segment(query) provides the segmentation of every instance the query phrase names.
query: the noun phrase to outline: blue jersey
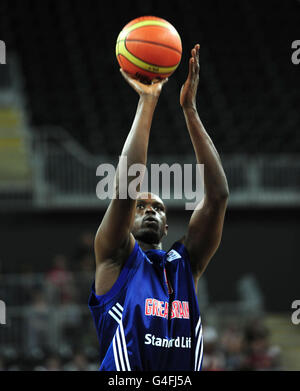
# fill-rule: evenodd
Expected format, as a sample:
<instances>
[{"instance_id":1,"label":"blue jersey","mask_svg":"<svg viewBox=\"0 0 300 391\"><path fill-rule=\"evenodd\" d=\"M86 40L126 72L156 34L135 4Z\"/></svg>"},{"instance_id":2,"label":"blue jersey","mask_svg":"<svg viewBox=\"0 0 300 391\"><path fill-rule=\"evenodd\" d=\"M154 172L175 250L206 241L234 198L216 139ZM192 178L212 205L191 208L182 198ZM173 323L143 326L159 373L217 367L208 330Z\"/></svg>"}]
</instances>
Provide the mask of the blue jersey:
<instances>
[{"instance_id":1,"label":"blue jersey","mask_svg":"<svg viewBox=\"0 0 300 391\"><path fill-rule=\"evenodd\" d=\"M201 370L203 354L203 340L201 319L187 250L183 244L176 242L168 252L160 250L153 250L143 251L136 241L135 246L121 271L117 280L109 292L100 296L96 295L94 283L89 300L89 305L96 327L100 348L101 371L130 371L134 370L167 371L197 371Z\"/></svg>"}]
</instances>

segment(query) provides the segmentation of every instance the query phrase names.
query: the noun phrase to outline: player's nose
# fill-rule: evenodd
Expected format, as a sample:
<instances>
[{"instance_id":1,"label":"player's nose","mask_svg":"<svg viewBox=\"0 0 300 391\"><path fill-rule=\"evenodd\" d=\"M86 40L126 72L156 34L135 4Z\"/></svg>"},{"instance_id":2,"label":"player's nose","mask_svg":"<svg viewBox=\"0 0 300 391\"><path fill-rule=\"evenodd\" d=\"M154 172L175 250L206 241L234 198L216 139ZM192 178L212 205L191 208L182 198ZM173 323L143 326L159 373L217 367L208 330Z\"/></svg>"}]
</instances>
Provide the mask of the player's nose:
<instances>
[{"instance_id":1,"label":"player's nose","mask_svg":"<svg viewBox=\"0 0 300 391\"><path fill-rule=\"evenodd\" d=\"M145 214L154 214L156 213L155 210L152 205L147 205L145 209Z\"/></svg>"}]
</instances>

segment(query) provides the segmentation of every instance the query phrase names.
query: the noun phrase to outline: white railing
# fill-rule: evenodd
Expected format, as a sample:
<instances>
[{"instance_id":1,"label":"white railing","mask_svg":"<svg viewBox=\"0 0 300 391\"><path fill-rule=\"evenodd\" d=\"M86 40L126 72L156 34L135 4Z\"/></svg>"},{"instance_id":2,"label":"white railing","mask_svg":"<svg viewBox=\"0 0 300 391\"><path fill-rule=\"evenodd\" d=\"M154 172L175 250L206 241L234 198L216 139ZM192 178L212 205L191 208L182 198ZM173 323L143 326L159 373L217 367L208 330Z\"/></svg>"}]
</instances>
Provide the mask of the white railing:
<instances>
[{"instance_id":1,"label":"white railing","mask_svg":"<svg viewBox=\"0 0 300 391\"><path fill-rule=\"evenodd\" d=\"M114 161L110 155L101 154L94 156L88 152L62 128L48 126L37 129L31 135L31 152L33 175L33 184L32 193L24 198L17 188L12 188L8 195L0 192L1 207L6 208L12 207L27 208L65 208L88 207L105 208L110 200L99 200L96 195L96 187L100 179L96 174L97 167L103 163L110 163L116 167L118 156L117 152ZM239 155L221 155L222 160L229 184L230 192L229 207L300 207L300 156L284 154L280 155ZM195 157L186 155L180 158L166 155L159 161L151 155L148 159L148 165L152 163L163 164L183 163L195 164ZM172 188L171 191L171 199L165 201L168 207L183 208L185 203L191 200L172 198Z\"/></svg>"},{"instance_id":2,"label":"white railing","mask_svg":"<svg viewBox=\"0 0 300 391\"><path fill-rule=\"evenodd\" d=\"M113 162L111 157L106 155L93 156L86 151L69 135L61 128L48 128L43 129L39 136L35 138L34 158L35 176L34 199L36 204L42 207L67 207L86 206L105 207L109 201L98 199L96 195L96 184L101 179L96 177L96 168L103 163L109 163L116 166L118 155ZM222 155L222 160L229 184L230 190L229 206L236 207L270 206L274 207L300 206L300 155L238 155ZM148 164L153 163L161 164L166 162L170 165L176 162L182 165L186 163L195 163L195 156L183 156L180 160L172 156L163 156L160 162L149 155ZM187 200L170 199L165 202L170 207L182 207Z\"/></svg>"}]
</instances>

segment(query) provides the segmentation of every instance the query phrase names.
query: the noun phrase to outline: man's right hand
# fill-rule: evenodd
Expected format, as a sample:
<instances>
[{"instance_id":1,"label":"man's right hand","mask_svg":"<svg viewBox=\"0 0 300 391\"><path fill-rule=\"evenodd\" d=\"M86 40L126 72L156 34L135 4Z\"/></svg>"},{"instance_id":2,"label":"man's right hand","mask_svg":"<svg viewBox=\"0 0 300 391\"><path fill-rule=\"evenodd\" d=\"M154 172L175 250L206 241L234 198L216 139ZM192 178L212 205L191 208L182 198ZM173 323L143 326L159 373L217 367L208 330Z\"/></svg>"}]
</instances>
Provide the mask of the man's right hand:
<instances>
[{"instance_id":1,"label":"man's right hand","mask_svg":"<svg viewBox=\"0 0 300 391\"><path fill-rule=\"evenodd\" d=\"M150 96L158 98L161 92L163 86L168 80L168 78L164 79L156 79L152 80L151 84L146 84L134 77L125 72L123 69L119 69L122 75L129 85L141 96Z\"/></svg>"}]
</instances>

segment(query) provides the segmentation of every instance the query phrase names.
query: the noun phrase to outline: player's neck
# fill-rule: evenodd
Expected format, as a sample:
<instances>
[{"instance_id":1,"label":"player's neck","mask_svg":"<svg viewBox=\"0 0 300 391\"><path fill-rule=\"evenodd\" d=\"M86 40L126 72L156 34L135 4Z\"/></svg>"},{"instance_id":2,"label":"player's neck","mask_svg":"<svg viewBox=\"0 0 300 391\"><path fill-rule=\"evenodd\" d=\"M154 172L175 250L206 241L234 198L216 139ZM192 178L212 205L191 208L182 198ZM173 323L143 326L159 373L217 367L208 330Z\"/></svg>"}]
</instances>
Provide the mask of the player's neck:
<instances>
[{"instance_id":1,"label":"player's neck","mask_svg":"<svg viewBox=\"0 0 300 391\"><path fill-rule=\"evenodd\" d=\"M162 245L161 243L155 244L150 244L139 240L138 243L142 250L145 251L153 249L157 250L161 250L162 249Z\"/></svg>"}]
</instances>

